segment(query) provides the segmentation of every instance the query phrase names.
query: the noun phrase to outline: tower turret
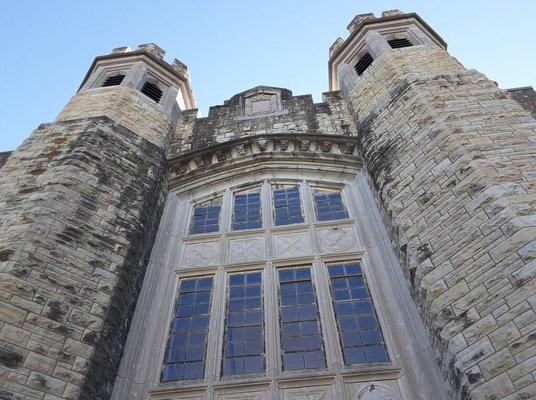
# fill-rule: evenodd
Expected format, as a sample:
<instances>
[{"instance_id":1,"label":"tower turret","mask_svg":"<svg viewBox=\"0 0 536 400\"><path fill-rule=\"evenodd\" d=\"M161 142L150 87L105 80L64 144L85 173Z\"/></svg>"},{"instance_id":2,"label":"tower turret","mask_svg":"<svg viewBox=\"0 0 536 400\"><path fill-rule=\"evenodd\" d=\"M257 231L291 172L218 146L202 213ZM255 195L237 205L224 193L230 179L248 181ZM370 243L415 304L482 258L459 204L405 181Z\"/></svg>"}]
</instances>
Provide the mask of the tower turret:
<instances>
[{"instance_id":1,"label":"tower turret","mask_svg":"<svg viewBox=\"0 0 536 400\"><path fill-rule=\"evenodd\" d=\"M535 229L533 199L536 193L533 185L534 137L536 126L535 119L494 82L475 70L468 70L446 51L446 44L419 16L394 10L385 12L378 18L371 14L357 15L349 25L350 36L345 40L338 38L330 49L329 82L331 89L341 89L351 104L357 124L360 151L377 197L382 205L384 218L414 298L432 339L444 374L451 386L452 398L467 399L530 397L534 395L533 389L521 382L518 371L526 358L522 352L534 343L534 329L523 323L525 310L535 318L529 299L534 287L528 275L533 266Z\"/></svg>"},{"instance_id":2,"label":"tower turret","mask_svg":"<svg viewBox=\"0 0 536 400\"><path fill-rule=\"evenodd\" d=\"M133 51L125 47L95 59L79 90L61 112L55 122L40 125L24 143L9 156L0 173L0 293L0 329L1 398L13 399L80 399L93 400L109 398L159 222L166 193L166 149L180 110L195 106L186 66L176 59L170 64L163 60L164 51L154 44L146 44Z\"/></svg>"}]
</instances>

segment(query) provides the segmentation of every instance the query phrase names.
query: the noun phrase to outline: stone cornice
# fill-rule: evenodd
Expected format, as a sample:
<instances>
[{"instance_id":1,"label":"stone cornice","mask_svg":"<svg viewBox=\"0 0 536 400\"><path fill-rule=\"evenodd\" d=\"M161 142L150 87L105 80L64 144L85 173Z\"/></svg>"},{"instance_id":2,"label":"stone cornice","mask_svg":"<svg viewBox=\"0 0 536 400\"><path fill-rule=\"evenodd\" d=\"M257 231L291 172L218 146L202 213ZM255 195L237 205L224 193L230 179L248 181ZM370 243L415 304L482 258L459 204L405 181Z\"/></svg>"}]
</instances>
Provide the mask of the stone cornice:
<instances>
[{"instance_id":1,"label":"stone cornice","mask_svg":"<svg viewBox=\"0 0 536 400\"><path fill-rule=\"evenodd\" d=\"M319 165L327 166L332 170L342 173L355 173L356 169L361 166L361 159L357 151L357 138L352 136L306 134L271 134L267 135L258 135L245 137L187 152L168 160L169 182L171 188L203 178L205 184L212 179L217 179L218 174L227 173L232 169L234 174L243 172L247 169L267 167L270 162L274 168L285 168L318 169Z\"/></svg>"}]
</instances>

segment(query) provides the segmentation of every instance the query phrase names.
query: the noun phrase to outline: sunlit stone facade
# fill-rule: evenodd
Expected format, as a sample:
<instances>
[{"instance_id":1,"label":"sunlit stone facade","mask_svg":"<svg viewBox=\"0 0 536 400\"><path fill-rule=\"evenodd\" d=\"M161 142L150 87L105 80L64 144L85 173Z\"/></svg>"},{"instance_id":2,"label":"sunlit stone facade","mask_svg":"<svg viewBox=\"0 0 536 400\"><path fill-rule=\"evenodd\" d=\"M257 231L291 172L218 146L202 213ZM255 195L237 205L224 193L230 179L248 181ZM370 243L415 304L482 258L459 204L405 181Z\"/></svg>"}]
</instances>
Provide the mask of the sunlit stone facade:
<instances>
[{"instance_id":1,"label":"sunlit stone facade","mask_svg":"<svg viewBox=\"0 0 536 400\"><path fill-rule=\"evenodd\" d=\"M337 40L329 50L329 88L318 104L308 95L295 96L290 90L262 85L234 95L222 105L211 107L207 117L198 117L187 67L178 60L164 62L164 51L154 44L119 48L94 60L79 90L52 123L41 125L16 151L0 155L0 398L13 400L102 399L125 400L339 400L528 399L536 396L535 209L535 148L534 91L528 87L505 92L477 71L466 69L446 51L446 43L419 16L392 10L379 16L360 14L349 24L349 38Z\"/></svg>"}]
</instances>

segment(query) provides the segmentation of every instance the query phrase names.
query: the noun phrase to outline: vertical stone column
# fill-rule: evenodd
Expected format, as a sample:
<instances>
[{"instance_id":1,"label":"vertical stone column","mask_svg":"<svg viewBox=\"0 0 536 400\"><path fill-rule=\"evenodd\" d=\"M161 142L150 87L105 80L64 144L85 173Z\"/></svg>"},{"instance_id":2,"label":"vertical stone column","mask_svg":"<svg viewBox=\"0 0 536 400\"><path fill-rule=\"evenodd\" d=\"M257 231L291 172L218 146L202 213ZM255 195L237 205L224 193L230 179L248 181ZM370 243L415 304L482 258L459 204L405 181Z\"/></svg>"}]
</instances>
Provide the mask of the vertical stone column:
<instances>
[{"instance_id":1,"label":"vertical stone column","mask_svg":"<svg viewBox=\"0 0 536 400\"><path fill-rule=\"evenodd\" d=\"M536 159L536 120L494 83L476 71L466 69L439 46L427 44L387 51L377 58L362 75L343 82L357 121L361 152L376 196L381 205L392 242L402 262L407 281L432 339L442 369L455 399L494 399L531 398L536 396L533 379L536 350L536 282L534 278L536 250L536 188L534 170ZM382 25L394 20L377 18L373 29L382 30ZM347 46L357 45L349 40Z\"/></svg>"}]
</instances>

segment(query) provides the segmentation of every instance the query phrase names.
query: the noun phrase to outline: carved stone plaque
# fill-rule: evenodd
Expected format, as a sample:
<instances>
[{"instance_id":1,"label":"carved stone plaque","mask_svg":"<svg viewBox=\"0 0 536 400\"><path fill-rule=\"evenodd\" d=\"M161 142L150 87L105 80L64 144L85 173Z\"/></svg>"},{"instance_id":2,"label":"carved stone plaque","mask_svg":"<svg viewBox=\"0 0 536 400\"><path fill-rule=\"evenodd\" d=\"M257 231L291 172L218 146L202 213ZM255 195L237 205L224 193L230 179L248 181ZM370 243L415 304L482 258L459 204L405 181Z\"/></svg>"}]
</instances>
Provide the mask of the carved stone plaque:
<instances>
[{"instance_id":1,"label":"carved stone plaque","mask_svg":"<svg viewBox=\"0 0 536 400\"><path fill-rule=\"evenodd\" d=\"M235 263L255 261L259 261L264 259L264 246L262 237L257 237L253 238L230 239L229 256L228 258L230 263Z\"/></svg>"},{"instance_id":2,"label":"carved stone plaque","mask_svg":"<svg viewBox=\"0 0 536 400\"><path fill-rule=\"evenodd\" d=\"M320 387L316 388L305 388L293 389L285 390L284 397L285 400L332 400L331 388L325 387Z\"/></svg>"},{"instance_id":3,"label":"carved stone plaque","mask_svg":"<svg viewBox=\"0 0 536 400\"><path fill-rule=\"evenodd\" d=\"M276 258L286 258L307 256L311 254L309 236L308 232L298 232L300 233L280 234L274 235L274 245Z\"/></svg>"},{"instance_id":4,"label":"carved stone plaque","mask_svg":"<svg viewBox=\"0 0 536 400\"><path fill-rule=\"evenodd\" d=\"M184 256L183 261L183 265L188 268L200 267L216 265L218 264L219 256L219 242L209 242L207 243L195 243L187 244L185 248Z\"/></svg>"},{"instance_id":5,"label":"carved stone plaque","mask_svg":"<svg viewBox=\"0 0 536 400\"><path fill-rule=\"evenodd\" d=\"M281 110L280 98L277 93L262 92L252 94L244 98L244 116L253 116L265 114L269 114L274 113Z\"/></svg>"},{"instance_id":6,"label":"carved stone plaque","mask_svg":"<svg viewBox=\"0 0 536 400\"><path fill-rule=\"evenodd\" d=\"M329 228L321 230L319 232L324 253L344 252L358 250L358 244L354 233L351 227L337 227L335 228Z\"/></svg>"}]
</instances>

